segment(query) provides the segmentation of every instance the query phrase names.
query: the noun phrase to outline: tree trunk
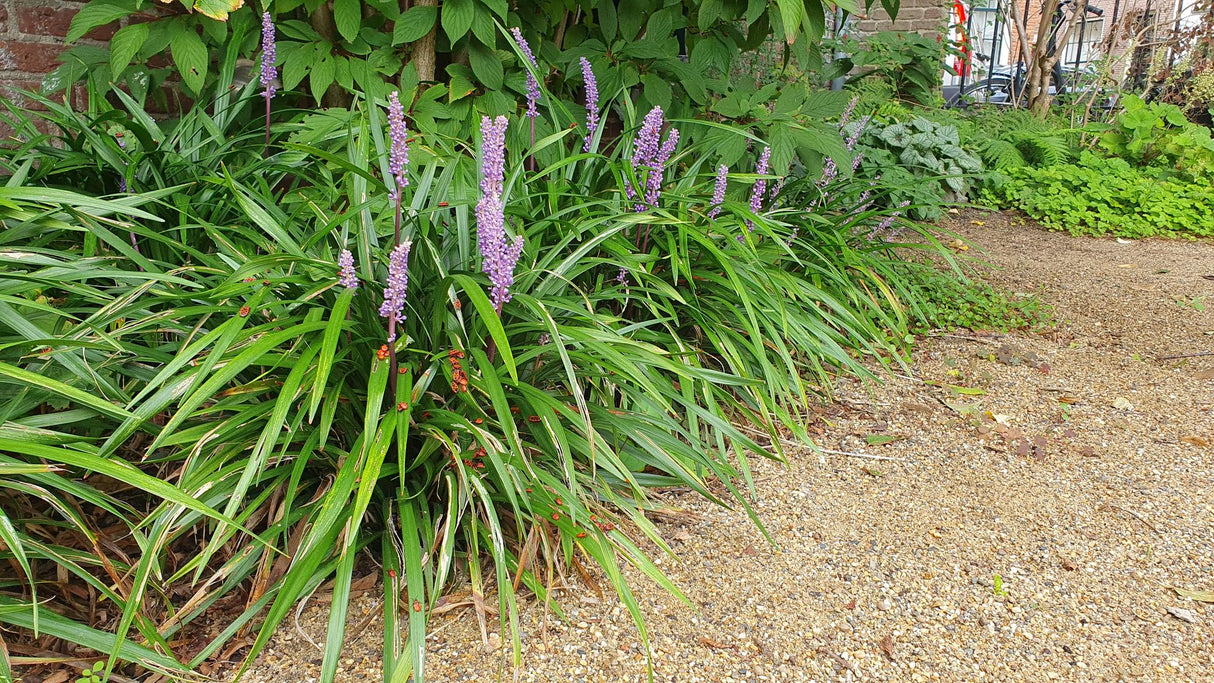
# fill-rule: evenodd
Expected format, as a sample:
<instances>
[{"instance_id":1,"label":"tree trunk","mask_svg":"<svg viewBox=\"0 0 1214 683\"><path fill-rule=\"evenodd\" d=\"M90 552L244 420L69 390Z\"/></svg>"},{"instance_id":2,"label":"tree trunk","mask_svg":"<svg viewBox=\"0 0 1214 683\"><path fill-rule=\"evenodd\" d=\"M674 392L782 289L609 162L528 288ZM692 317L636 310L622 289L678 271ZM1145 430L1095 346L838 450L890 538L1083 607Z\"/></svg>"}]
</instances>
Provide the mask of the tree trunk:
<instances>
[{"instance_id":1,"label":"tree trunk","mask_svg":"<svg viewBox=\"0 0 1214 683\"><path fill-rule=\"evenodd\" d=\"M420 82L434 81L436 68L436 34L438 23L437 18L435 26L424 36L414 43L412 51L412 62L415 66ZM414 7L438 7L438 0L416 0Z\"/></svg>"}]
</instances>

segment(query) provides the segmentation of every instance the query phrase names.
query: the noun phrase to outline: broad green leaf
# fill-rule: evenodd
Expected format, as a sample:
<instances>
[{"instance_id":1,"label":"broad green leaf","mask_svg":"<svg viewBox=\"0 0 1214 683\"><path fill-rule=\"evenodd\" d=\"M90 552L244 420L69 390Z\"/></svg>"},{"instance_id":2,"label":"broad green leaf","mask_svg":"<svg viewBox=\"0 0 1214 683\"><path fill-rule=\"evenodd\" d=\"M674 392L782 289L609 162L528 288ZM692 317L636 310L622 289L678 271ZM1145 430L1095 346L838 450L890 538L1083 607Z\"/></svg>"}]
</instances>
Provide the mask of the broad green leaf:
<instances>
[{"instance_id":1,"label":"broad green leaf","mask_svg":"<svg viewBox=\"0 0 1214 683\"><path fill-rule=\"evenodd\" d=\"M470 65L476 77L487 89L494 90L501 88L503 83L504 73L501 61L495 53L483 44L470 40L469 57Z\"/></svg>"},{"instance_id":2,"label":"broad green leaf","mask_svg":"<svg viewBox=\"0 0 1214 683\"><path fill-rule=\"evenodd\" d=\"M332 54L323 54L313 65L309 75L309 85L313 98L317 103L321 103L326 92L333 83L335 75L335 68Z\"/></svg>"},{"instance_id":3,"label":"broad green leaf","mask_svg":"<svg viewBox=\"0 0 1214 683\"><path fill-rule=\"evenodd\" d=\"M605 42L609 44L614 40L618 32L618 22L616 8L616 0L599 0L597 7L597 16L602 36Z\"/></svg>"},{"instance_id":4,"label":"broad green leaf","mask_svg":"<svg viewBox=\"0 0 1214 683\"><path fill-rule=\"evenodd\" d=\"M443 29L447 36L449 41L453 44L467 33L478 10L475 0L445 0L440 11L440 21Z\"/></svg>"},{"instance_id":5,"label":"broad green leaf","mask_svg":"<svg viewBox=\"0 0 1214 683\"><path fill-rule=\"evenodd\" d=\"M403 13L395 23L392 42L394 46L413 42L425 36L435 25L435 21L438 15L438 7L412 7Z\"/></svg>"},{"instance_id":6,"label":"broad green leaf","mask_svg":"<svg viewBox=\"0 0 1214 683\"><path fill-rule=\"evenodd\" d=\"M134 8L126 3L116 3L90 2L79 9L73 17L67 33L64 39L68 44L76 41L95 28L114 22L133 13Z\"/></svg>"},{"instance_id":7,"label":"broad green leaf","mask_svg":"<svg viewBox=\"0 0 1214 683\"><path fill-rule=\"evenodd\" d=\"M776 0L783 29L785 42L790 46L794 43L799 32L806 12L804 0Z\"/></svg>"},{"instance_id":8,"label":"broad green leaf","mask_svg":"<svg viewBox=\"0 0 1214 683\"><path fill-rule=\"evenodd\" d=\"M723 9L723 0L702 0L698 8L697 23L698 28L703 32L708 30L721 16Z\"/></svg>"},{"instance_id":9,"label":"broad green leaf","mask_svg":"<svg viewBox=\"0 0 1214 683\"><path fill-rule=\"evenodd\" d=\"M358 37L362 22L362 13L361 0L333 0L333 19L338 32L345 41L352 42Z\"/></svg>"},{"instance_id":10,"label":"broad green leaf","mask_svg":"<svg viewBox=\"0 0 1214 683\"><path fill-rule=\"evenodd\" d=\"M118 30L110 41L110 58L109 63L112 76L117 79L125 70L147 39L149 32L149 27L147 23L142 22L129 25Z\"/></svg>"},{"instance_id":11,"label":"broad green leaf","mask_svg":"<svg viewBox=\"0 0 1214 683\"><path fill-rule=\"evenodd\" d=\"M170 42L172 58L186 86L194 93L199 93L204 86L209 65L209 54L202 40L191 25L179 23L173 26Z\"/></svg>"}]
</instances>

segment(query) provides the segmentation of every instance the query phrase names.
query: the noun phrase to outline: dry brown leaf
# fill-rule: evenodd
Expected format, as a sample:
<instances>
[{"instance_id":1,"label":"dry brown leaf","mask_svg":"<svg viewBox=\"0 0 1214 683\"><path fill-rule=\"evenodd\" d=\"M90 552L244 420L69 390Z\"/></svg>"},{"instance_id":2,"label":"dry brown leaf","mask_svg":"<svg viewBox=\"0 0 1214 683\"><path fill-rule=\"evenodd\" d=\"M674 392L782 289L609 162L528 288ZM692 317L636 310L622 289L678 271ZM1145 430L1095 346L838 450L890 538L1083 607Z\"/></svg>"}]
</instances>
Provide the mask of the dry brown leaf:
<instances>
[{"instance_id":1,"label":"dry brown leaf","mask_svg":"<svg viewBox=\"0 0 1214 683\"><path fill-rule=\"evenodd\" d=\"M1205 370L1198 371L1193 374L1193 378L1200 380L1210 379L1214 379L1214 369L1209 369Z\"/></svg>"},{"instance_id":2,"label":"dry brown leaf","mask_svg":"<svg viewBox=\"0 0 1214 683\"><path fill-rule=\"evenodd\" d=\"M352 581L350 587L351 592L363 592L373 590L378 582L379 574L372 573Z\"/></svg>"},{"instance_id":3,"label":"dry brown leaf","mask_svg":"<svg viewBox=\"0 0 1214 683\"><path fill-rule=\"evenodd\" d=\"M1077 565L1069 558L1063 557L1061 561L1061 565L1064 570L1069 571L1073 571L1077 569Z\"/></svg>"},{"instance_id":4,"label":"dry brown leaf","mask_svg":"<svg viewBox=\"0 0 1214 683\"><path fill-rule=\"evenodd\" d=\"M889 635L885 635L878 643L880 649L892 662L895 658L894 653L894 645L892 639Z\"/></svg>"},{"instance_id":5,"label":"dry brown leaf","mask_svg":"<svg viewBox=\"0 0 1214 683\"><path fill-rule=\"evenodd\" d=\"M736 645L727 644L723 644L702 635L698 640L699 643L711 649L736 649Z\"/></svg>"},{"instance_id":6,"label":"dry brown leaf","mask_svg":"<svg viewBox=\"0 0 1214 683\"><path fill-rule=\"evenodd\" d=\"M1187 436L1181 438L1180 441L1184 442L1197 447L1204 448L1209 447L1210 443L1207 439L1197 436Z\"/></svg>"}]
</instances>

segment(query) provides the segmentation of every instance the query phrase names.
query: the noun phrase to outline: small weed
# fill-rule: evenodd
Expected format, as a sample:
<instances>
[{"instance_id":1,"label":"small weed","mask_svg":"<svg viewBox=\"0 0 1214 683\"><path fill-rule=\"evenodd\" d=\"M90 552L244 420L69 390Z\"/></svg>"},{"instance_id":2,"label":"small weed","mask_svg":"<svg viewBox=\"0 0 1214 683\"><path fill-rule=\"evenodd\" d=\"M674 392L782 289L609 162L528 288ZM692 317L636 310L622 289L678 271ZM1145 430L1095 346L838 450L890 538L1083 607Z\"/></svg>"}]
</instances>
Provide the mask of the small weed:
<instances>
[{"instance_id":1,"label":"small weed","mask_svg":"<svg viewBox=\"0 0 1214 683\"><path fill-rule=\"evenodd\" d=\"M952 272L945 272L922 266L909 274L908 283L920 305L918 310L920 321L916 333L934 329L952 330L962 328L1008 331L1014 329L1046 327L1050 317L1049 308L1034 295L1016 296L997 289L981 279L960 276Z\"/></svg>"},{"instance_id":2,"label":"small weed","mask_svg":"<svg viewBox=\"0 0 1214 683\"><path fill-rule=\"evenodd\" d=\"M996 596L1002 596L1007 594L1002 577L998 574L993 574L993 591Z\"/></svg>"},{"instance_id":3,"label":"small weed","mask_svg":"<svg viewBox=\"0 0 1214 683\"><path fill-rule=\"evenodd\" d=\"M1177 304L1183 307L1190 308L1199 312L1204 311L1206 295L1197 295L1189 298L1180 297L1176 300Z\"/></svg>"},{"instance_id":4,"label":"small weed","mask_svg":"<svg viewBox=\"0 0 1214 683\"><path fill-rule=\"evenodd\" d=\"M86 668L82 670L79 678L77 678L75 683L105 683L105 680L101 677L105 668L99 664L92 668Z\"/></svg>"}]
</instances>

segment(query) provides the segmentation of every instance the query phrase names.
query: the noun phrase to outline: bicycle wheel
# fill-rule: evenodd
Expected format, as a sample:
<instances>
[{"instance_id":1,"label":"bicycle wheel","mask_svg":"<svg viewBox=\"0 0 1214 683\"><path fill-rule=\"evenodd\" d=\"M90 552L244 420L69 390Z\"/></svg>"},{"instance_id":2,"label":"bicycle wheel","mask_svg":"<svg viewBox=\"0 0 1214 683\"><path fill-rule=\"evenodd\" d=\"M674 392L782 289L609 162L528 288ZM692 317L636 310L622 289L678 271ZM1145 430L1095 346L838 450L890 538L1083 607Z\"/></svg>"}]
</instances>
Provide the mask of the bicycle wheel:
<instances>
[{"instance_id":1,"label":"bicycle wheel","mask_svg":"<svg viewBox=\"0 0 1214 683\"><path fill-rule=\"evenodd\" d=\"M1005 78L991 78L980 80L966 86L948 100L947 107L963 107L987 105L1000 106L1011 106L1014 102L1012 94L1012 80Z\"/></svg>"}]
</instances>

